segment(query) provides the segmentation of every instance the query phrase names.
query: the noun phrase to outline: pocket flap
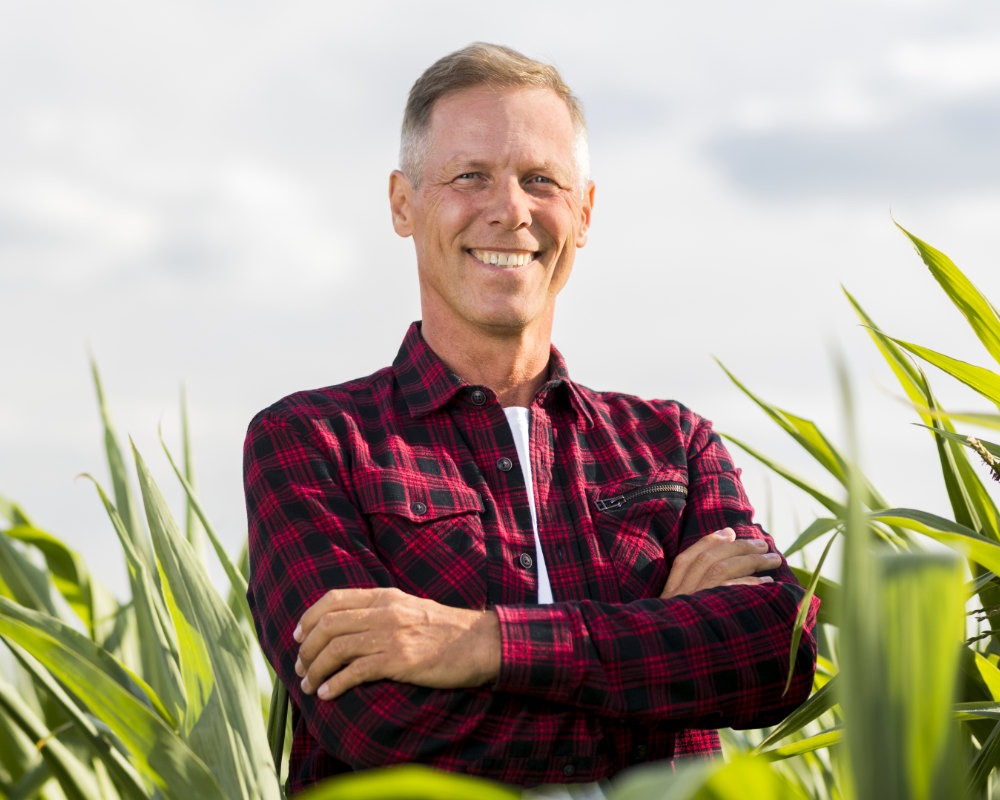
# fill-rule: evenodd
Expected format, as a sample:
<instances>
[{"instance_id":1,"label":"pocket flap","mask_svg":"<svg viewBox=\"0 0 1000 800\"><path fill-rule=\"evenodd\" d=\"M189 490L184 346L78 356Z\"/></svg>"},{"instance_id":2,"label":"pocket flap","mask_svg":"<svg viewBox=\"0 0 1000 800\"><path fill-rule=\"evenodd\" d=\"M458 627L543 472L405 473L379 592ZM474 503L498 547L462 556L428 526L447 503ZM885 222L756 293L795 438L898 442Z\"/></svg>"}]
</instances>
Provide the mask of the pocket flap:
<instances>
[{"instance_id":1,"label":"pocket flap","mask_svg":"<svg viewBox=\"0 0 1000 800\"><path fill-rule=\"evenodd\" d=\"M480 493L457 481L421 473L392 469L372 469L356 473L356 491L362 512L367 514L380 513L397 515L418 523L464 513L482 513L485 507Z\"/></svg>"}]
</instances>

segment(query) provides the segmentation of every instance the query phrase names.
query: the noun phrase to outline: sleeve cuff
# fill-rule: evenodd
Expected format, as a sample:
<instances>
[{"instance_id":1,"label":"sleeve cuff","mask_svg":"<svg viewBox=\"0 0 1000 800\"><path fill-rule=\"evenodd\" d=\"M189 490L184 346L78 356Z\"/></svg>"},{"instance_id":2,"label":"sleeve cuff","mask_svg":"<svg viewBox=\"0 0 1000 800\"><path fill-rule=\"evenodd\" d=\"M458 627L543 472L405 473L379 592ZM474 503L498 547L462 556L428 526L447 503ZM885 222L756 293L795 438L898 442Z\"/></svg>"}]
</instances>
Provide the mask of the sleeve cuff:
<instances>
[{"instance_id":1,"label":"sleeve cuff","mask_svg":"<svg viewBox=\"0 0 1000 800\"><path fill-rule=\"evenodd\" d=\"M553 702L571 703L579 695L589 659L589 638L579 611L568 604L547 604L536 606L499 606L495 608L500 623L501 643L501 667L495 689L545 698Z\"/></svg>"}]
</instances>

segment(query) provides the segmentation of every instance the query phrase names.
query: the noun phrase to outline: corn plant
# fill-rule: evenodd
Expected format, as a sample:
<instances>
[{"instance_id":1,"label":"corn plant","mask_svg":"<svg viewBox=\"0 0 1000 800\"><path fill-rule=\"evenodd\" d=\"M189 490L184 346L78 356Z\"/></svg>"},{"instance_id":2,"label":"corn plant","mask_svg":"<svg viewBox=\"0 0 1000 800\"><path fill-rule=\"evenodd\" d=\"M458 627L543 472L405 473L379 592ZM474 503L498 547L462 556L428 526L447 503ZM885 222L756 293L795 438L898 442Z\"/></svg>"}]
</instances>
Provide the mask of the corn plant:
<instances>
[{"instance_id":1,"label":"corn plant","mask_svg":"<svg viewBox=\"0 0 1000 800\"><path fill-rule=\"evenodd\" d=\"M930 364L974 390L991 408L1000 406L1000 375L988 368L969 364L882 332L851 295L844 292L897 380L932 442L951 507L951 518L889 504L857 466L856 445L843 452L809 419L764 401L727 370L731 380L840 485L836 492L823 489L739 439L728 439L812 498L824 509L785 553L790 556L827 539L814 571L796 570L805 585L823 599L819 629L820 655L815 692L806 703L770 732L730 733L726 738L735 755L722 765L700 765L672 773L648 767L623 780L615 800L637 800L644 797L699 798L773 797L866 800L994 797L1000 756L1000 529L988 477L1000 480L1000 445L956 430L956 422L1000 429L997 413L947 414L936 400L920 363ZM1000 314L947 256L901 228L930 272L967 321L993 361L1000 362ZM844 542L839 584L821 574L831 543L838 537ZM849 430L854 427L849 390L843 399ZM925 547L930 540L946 547Z\"/></svg>"},{"instance_id":2,"label":"corn plant","mask_svg":"<svg viewBox=\"0 0 1000 800\"><path fill-rule=\"evenodd\" d=\"M6 523L0 537L0 634L16 665L11 680L0 678L0 797L84 800L126 798L281 798L279 771L287 753L284 693L275 690L269 709L256 669L261 660L246 599L246 550L236 564L227 556L194 491L186 413L182 411L183 467L163 448L186 497L184 531L179 527L139 451L131 449L140 496L133 494L126 460L111 421L97 368L94 372L112 494L88 475L116 533L128 572L130 599L119 602L87 569L81 556L57 538L38 528L18 505L0 498L0 516ZM518 792L494 783L413 766L331 781L310 791L311 797L513 798ZM203 556L207 538L228 577L225 596L212 585Z\"/></svg>"}]
</instances>

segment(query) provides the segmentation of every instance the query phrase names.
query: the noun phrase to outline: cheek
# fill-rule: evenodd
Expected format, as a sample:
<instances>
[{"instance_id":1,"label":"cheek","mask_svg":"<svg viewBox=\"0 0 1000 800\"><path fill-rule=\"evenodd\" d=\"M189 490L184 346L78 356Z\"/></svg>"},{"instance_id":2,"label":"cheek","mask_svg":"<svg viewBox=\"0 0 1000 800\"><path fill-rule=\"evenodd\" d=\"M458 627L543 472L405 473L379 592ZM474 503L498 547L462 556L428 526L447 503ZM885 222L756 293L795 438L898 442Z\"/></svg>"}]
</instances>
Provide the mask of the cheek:
<instances>
[{"instance_id":1,"label":"cheek","mask_svg":"<svg viewBox=\"0 0 1000 800\"><path fill-rule=\"evenodd\" d=\"M460 197L451 198L446 202L439 202L429 209L427 217L429 231L434 231L431 235L446 241L459 234L468 227L477 219L478 211L474 204L468 198Z\"/></svg>"}]
</instances>

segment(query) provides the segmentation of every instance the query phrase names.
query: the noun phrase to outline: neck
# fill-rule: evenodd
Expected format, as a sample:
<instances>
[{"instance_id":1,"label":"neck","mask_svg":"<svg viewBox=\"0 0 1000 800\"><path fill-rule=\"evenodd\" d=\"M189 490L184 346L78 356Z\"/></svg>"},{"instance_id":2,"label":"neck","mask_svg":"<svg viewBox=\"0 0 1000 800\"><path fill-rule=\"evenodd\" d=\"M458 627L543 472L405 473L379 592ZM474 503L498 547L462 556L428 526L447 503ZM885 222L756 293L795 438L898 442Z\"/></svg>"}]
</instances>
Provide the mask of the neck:
<instances>
[{"instance_id":1,"label":"neck","mask_svg":"<svg viewBox=\"0 0 1000 800\"><path fill-rule=\"evenodd\" d=\"M424 340L438 356L457 374L468 383L488 386L496 393L502 406L529 406L538 390L546 380L550 353L551 323L539 329L519 331L515 333L477 331L473 334L442 329L425 318L421 330Z\"/></svg>"}]
</instances>

